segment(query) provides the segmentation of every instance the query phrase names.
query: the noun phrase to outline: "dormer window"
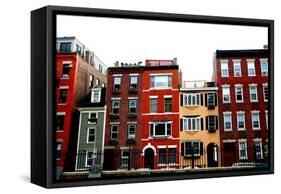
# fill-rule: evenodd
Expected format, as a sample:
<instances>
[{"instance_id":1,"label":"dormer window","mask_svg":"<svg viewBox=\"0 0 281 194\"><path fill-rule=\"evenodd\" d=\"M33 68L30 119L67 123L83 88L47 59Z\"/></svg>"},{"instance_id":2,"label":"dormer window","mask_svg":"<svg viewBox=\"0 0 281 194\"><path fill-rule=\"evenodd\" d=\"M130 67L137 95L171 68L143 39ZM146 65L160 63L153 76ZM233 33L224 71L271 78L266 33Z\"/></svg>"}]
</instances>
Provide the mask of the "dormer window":
<instances>
[{"instance_id":1,"label":"dormer window","mask_svg":"<svg viewBox=\"0 0 281 194\"><path fill-rule=\"evenodd\" d=\"M91 97L91 101L92 103L96 103L100 102L101 94L101 88L93 88L92 90Z\"/></svg>"}]
</instances>

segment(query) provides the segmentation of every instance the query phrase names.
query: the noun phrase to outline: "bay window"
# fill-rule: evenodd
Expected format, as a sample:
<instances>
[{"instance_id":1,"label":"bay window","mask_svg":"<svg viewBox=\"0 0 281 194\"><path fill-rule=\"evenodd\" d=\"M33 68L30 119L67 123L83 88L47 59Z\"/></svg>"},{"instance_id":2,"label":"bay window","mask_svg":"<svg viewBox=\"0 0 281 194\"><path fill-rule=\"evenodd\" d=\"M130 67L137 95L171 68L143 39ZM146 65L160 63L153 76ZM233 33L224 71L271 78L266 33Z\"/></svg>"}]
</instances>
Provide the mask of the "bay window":
<instances>
[{"instance_id":1,"label":"bay window","mask_svg":"<svg viewBox=\"0 0 281 194\"><path fill-rule=\"evenodd\" d=\"M168 88L172 86L172 75L153 75L151 76L150 77L150 87L153 88Z\"/></svg>"},{"instance_id":2,"label":"bay window","mask_svg":"<svg viewBox=\"0 0 281 194\"><path fill-rule=\"evenodd\" d=\"M172 134L172 121L154 121L156 122L152 122L148 123L150 124L150 136L153 137L164 137L171 136Z\"/></svg>"}]
</instances>

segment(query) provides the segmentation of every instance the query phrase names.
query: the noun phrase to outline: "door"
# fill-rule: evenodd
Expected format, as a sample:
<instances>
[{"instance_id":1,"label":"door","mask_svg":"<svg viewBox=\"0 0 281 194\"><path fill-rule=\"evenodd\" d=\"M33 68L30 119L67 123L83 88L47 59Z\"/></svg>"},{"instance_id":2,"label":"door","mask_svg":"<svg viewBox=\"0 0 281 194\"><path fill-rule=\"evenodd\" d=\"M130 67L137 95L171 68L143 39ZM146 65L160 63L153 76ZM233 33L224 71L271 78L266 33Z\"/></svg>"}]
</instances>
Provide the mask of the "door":
<instances>
[{"instance_id":1,"label":"door","mask_svg":"<svg viewBox=\"0 0 281 194\"><path fill-rule=\"evenodd\" d=\"M214 143L210 143L209 145L208 143L207 149L207 153L208 167L218 167L218 146Z\"/></svg>"},{"instance_id":2,"label":"door","mask_svg":"<svg viewBox=\"0 0 281 194\"><path fill-rule=\"evenodd\" d=\"M237 162L236 153L236 148L235 143L224 143L224 147L222 151L223 152L222 155L223 166L231 166L235 163Z\"/></svg>"},{"instance_id":3,"label":"door","mask_svg":"<svg viewBox=\"0 0 281 194\"><path fill-rule=\"evenodd\" d=\"M113 169L114 161L114 150L112 149L105 149L104 152L104 157L103 170L113 170L114 168Z\"/></svg>"},{"instance_id":4,"label":"door","mask_svg":"<svg viewBox=\"0 0 281 194\"><path fill-rule=\"evenodd\" d=\"M154 150L153 152L152 148L148 148L146 149L144 155L145 153L144 160L144 168L146 168L153 169L154 167Z\"/></svg>"}]
</instances>

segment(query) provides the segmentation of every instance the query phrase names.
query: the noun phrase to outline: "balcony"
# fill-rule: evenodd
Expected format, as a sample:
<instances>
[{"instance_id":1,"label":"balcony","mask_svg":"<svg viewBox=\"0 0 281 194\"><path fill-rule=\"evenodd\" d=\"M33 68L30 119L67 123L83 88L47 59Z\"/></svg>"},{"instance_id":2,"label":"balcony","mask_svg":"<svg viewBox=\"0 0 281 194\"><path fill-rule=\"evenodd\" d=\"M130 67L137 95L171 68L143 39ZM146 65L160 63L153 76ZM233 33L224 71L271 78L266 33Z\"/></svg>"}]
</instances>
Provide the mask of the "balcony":
<instances>
[{"instance_id":1,"label":"balcony","mask_svg":"<svg viewBox=\"0 0 281 194\"><path fill-rule=\"evenodd\" d=\"M110 113L110 118L113 119L117 119L121 116L117 113Z\"/></svg>"}]
</instances>

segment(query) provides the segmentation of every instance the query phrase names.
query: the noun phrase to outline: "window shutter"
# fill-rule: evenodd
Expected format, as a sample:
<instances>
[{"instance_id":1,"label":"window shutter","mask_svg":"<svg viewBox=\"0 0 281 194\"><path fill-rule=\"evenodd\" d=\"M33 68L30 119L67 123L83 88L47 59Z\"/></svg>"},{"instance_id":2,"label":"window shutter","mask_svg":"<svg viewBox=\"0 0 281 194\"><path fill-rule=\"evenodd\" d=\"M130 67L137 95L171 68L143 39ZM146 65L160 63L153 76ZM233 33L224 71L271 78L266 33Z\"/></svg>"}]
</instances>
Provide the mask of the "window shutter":
<instances>
[{"instance_id":1,"label":"window shutter","mask_svg":"<svg viewBox=\"0 0 281 194\"><path fill-rule=\"evenodd\" d=\"M183 119L180 119L180 131L183 131Z\"/></svg>"},{"instance_id":2,"label":"window shutter","mask_svg":"<svg viewBox=\"0 0 281 194\"><path fill-rule=\"evenodd\" d=\"M218 127L218 116L215 116L216 123L215 121L216 127L215 128L217 131Z\"/></svg>"},{"instance_id":3,"label":"window shutter","mask_svg":"<svg viewBox=\"0 0 281 194\"><path fill-rule=\"evenodd\" d=\"M208 101L207 103L207 98L208 94L206 92L205 97L205 105L207 108Z\"/></svg>"},{"instance_id":4,"label":"window shutter","mask_svg":"<svg viewBox=\"0 0 281 194\"><path fill-rule=\"evenodd\" d=\"M181 156L184 156L184 143L181 143Z\"/></svg>"},{"instance_id":5,"label":"window shutter","mask_svg":"<svg viewBox=\"0 0 281 194\"><path fill-rule=\"evenodd\" d=\"M214 97L215 95L215 106L217 106L217 93L215 93Z\"/></svg>"},{"instance_id":6,"label":"window shutter","mask_svg":"<svg viewBox=\"0 0 281 194\"><path fill-rule=\"evenodd\" d=\"M201 117L201 130L204 130L204 126L203 117Z\"/></svg>"},{"instance_id":7,"label":"window shutter","mask_svg":"<svg viewBox=\"0 0 281 194\"><path fill-rule=\"evenodd\" d=\"M209 123L208 125L209 121L209 116L206 116L206 130L210 129L209 128Z\"/></svg>"},{"instance_id":8,"label":"window shutter","mask_svg":"<svg viewBox=\"0 0 281 194\"><path fill-rule=\"evenodd\" d=\"M180 101L180 105L183 106L183 94L181 94L180 97L181 98Z\"/></svg>"},{"instance_id":9,"label":"window shutter","mask_svg":"<svg viewBox=\"0 0 281 194\"><path fill-rule=\"evenodd\" d=\"M203 103L203 94L200 94L201 100L201 105L205 105Z\"/></svg>"},{"instance_id":10,"label":"window shutter","mask_svg":"<svg viewBox=\"0 0 281 194\"><path fill-rule=\"evenodd\" d=\"M203 142L200 142L200 155L203 155Z\"/></svg>"}]
</instances>

